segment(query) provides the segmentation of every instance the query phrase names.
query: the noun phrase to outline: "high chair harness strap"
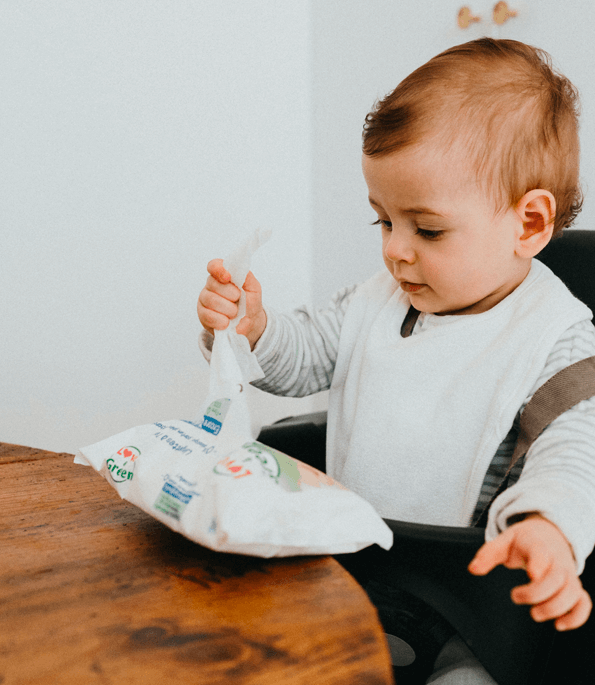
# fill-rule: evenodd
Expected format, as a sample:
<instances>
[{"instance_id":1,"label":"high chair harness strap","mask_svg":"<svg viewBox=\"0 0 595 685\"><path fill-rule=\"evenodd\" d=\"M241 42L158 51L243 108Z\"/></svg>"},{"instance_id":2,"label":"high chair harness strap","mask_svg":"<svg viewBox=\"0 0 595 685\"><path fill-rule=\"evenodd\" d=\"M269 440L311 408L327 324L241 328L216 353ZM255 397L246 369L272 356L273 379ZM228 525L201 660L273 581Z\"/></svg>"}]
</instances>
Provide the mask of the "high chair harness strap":
<instances>
[{"instance_id":1,"label":"high chair harness strap","mask_svg":"<svg viewBox=\"0 0 595 685\"><path fill-rule=\"evenodd\" d=\"M403 338L410 337L421 312L417 310L411 305L408 311L402 324L400 333Z\"/></svg>"},{"instance_id":2,"label":"high chair harness strap","mask_svg":"<svg viewBox=\"0 0 595 685\"><path fill-rule=\"evenodd\" d=\"M475 525L485 527L487 523L488 510L498 495L507 488L509 475L517 462L525 456L532 444L548 425L561 415L580 402L595 396L595 355L572 364L554 375L536 391L522 413L520 420L520 427L515 449L506 473L500 485L489 503L485 508Z\"/></svg>"}]
</instances>

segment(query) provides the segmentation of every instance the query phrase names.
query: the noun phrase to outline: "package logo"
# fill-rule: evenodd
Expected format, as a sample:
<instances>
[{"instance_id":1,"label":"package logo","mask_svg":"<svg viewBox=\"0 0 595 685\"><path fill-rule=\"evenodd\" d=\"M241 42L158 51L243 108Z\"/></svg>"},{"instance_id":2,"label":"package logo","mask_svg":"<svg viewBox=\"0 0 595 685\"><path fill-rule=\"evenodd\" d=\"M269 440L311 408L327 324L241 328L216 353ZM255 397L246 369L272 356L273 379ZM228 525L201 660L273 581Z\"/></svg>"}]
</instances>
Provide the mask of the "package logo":
<instances>
[{"instance_id":1,"label":"package logo","mask_svg":"<svg viewBox=\"0 0 595 685\"><path fill-rule=\"evenodd\" d=\"M259 442L248 442L218 462L213 469L215 474L228 476L237 479L256 474L267 477L288 491L295 492L300 490L300 473L295 460L288 456Z\"/></svg>"},{"instance_id":2,"label":"package logo","mask_svg":"<svg viewBox=\"0 0 595 685\"><path fill-rule=\"evenodd\" d=\"M227 398L222 398L211 403L205 413L201 426L201 428L210 433L217 436L221 430L224 419L229 409L231 402L231 400Z\"/></svg>"},{"instance_id":3,"label":"package logo","mask_svg":"<svg viewBox=\"0 0 595 685\"><path fill-rule=\"evenodd\" d=\"M222 423L216 420L205 415L201 427L208 432L214 435L218 435L222 427Z\"/></svg>"},{"instance_id":4,"label":"package logo","mask_svg":"<svg viewBox=\"0 0 595 685\"><path fill-rule=\"evenodd\" d=\"M250 455L246 456L242 455L241 457L232 458L232 456L227 456L216 464L213 470L217 475L223 475L230 476L236 479L251 475L253 474L255 465L253 457Z\"/></svg>"},{"instance_id":5,"label":"package logo","mask_svg":"<svg viewBox=\"0 0 595 685\"><path fill-rule=\"evenodd\" d=\"M110 477L114 483L122 483L129 480L132 480L134 471L135 461L141 454L140 450L136 447L132 446L125 446L120 449L107 460L106 464Z\"/></svg>"}]
</instances>

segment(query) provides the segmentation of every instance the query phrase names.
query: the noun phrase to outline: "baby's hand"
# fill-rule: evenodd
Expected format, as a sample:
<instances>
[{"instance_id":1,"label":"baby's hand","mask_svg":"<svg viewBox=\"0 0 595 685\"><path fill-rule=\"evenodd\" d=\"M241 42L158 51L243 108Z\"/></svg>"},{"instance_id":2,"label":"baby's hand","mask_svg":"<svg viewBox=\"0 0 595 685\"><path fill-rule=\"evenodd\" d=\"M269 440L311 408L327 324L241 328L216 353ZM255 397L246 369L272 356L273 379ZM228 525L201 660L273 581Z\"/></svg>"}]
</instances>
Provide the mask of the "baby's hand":
<instances>
[{"instance_id":1,"label":"baby's hand","mask_svg":"<svg viewBox=\"0 0 595 685\"><path fill-rule=\"evenodd\" d=\"M512 569L524 568L530 580L528 584L515 587L511 593L512 600L518 604L532 605L531 615L535 621L540 622L553 619L557 630L575 629L585 623L591 612L592 602L576 573L575 564L571 548L566 538L554 524L537 514L531 514L522 521L513 525L494 539L482 546L469 566L469 571L476 575L484 575L500 564Z\"/></svg>"},{"instance_id":2,"label":"baby's hand","mask_svg":"<svg viewBox=\"0 0 595 685\"><path fill-rule=\"evenodd\" d=\"M224 330L238 314L238 303L241 293L238 287L232 283L230 274L223 266L223 260L216 259L209 262L207 269L210 275L205 286L199 295L197 309L199 319L204 328L212 334L215 330ZM266 315L262 306L261 285L250 271L243 285L243 289L246 294L246 314L237 325L236 332L247 337L252 350L264 331L266 324Z\"/></svg>"}]
</instances>

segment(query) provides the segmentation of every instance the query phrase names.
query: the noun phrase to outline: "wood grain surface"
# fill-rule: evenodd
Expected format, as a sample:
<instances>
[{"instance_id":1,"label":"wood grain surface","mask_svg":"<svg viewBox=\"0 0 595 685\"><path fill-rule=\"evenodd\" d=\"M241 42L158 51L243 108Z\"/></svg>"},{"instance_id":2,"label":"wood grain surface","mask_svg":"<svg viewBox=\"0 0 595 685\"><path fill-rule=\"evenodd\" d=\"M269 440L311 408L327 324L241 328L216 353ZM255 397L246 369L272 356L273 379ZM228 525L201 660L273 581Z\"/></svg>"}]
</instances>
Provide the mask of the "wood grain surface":
<instances>
[{"instance_id":1,"label":"wood grain surface","mask_svg":"<svg viewBox=\"0 0 595 685\"><path fill-rule=\"evenodd\" d=\"M203 685L377 685L393 683L389 657L375 610L353 578L332 557L301 557L267 560L239 555L216 553L189 541L122 499L92 468L73 464L73 456L0 443L0 685L80 685L197 683Z\"/></svg>"}]
</instances>

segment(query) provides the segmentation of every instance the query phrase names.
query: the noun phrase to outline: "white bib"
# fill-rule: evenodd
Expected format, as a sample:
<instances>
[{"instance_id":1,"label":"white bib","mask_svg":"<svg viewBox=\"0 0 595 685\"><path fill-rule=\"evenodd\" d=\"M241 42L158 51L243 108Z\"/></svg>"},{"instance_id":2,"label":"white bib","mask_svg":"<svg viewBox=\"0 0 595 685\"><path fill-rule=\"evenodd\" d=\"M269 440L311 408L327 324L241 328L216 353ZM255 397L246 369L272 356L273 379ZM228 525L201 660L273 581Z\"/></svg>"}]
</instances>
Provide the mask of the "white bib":
<instances>
[{"instance_id":1,"label":"white bib","mask_svg":"<svg viewBox=\"0 0 595 685\"><path fill-rule=\"evenodd\" d=\"M341 333L337 363L329 397L327 465L330 475L371 502L384 518L431 524L462 526L469 525L487 469L497 449L511 428L514 418L542 372L551 349L566 329L580 321L591 318L591 313L546 266L534 259L529 275L514 292L490 310L476 315L444 316L426 315L422 330L407 338L400 337L400 327L411 304L387 271L377 275L359 288L348 308Z\"/></svg>"}]
</instances>

